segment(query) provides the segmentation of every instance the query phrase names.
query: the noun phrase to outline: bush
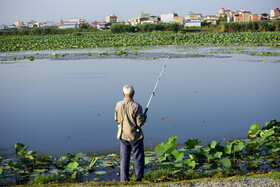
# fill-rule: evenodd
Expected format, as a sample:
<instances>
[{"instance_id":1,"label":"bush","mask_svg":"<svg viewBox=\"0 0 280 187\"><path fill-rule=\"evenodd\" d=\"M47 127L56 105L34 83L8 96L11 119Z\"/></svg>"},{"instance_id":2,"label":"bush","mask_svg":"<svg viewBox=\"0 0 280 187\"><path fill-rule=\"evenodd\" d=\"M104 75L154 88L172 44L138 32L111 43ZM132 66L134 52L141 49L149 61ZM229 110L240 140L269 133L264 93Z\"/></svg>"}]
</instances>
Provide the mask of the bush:
<instances>
[{"instance_id":1,"label":"bush","mask_svg":"<svg viewBox=\"0 0 280 187\"><path fill-rule=\"evenodd\" d=\"M112 33L120 33L131 32L135 32L135 27L130 25L121 24L115 23L117 24L112 24L111 28L110 28Z\"/></svg>"}]
</instances>

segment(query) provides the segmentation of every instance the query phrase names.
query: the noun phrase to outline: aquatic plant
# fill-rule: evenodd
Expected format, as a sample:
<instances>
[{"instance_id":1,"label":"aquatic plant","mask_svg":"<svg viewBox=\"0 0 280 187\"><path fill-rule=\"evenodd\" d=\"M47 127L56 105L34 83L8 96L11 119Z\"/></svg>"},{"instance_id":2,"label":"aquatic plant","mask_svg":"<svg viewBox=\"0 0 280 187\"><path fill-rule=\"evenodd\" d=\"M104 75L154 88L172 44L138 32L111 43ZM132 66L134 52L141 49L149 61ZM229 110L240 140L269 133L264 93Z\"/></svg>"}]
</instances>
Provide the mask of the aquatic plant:
<instances>
[{"instance_id":1,"label":"aquatic plant","mask_svg":"<svg viewBox=\"0 0 280 187\"><path fill-rule=\"evenodd\" d=\"M237 174L245 174L249 172L258 170L279 168L280 150L280 123L274 119L262 126L259 124L253 124L248 131L248 140L230 140L224 145L214 140L207 145L200 145L199 139L188 139L183 146L177 144L177 136L171 136L168 140L157 145L154 150L149 151L145 151L145 167L147 172L144 179L154 181L160 181L176 179L192 179L200 177L219 176L229 176ZM120 159L118 155L113 153L106 156L95 157L88 154L79 153L75 154L70 154L57 158L50 156L36 156L35 152L31 150L28 151L28 146L17 142L14 147L16 160L0 158L0 185L6 185L13 184L12 180L16 180L16 184L31 182L29 183L41 184L51 182L77 181L81 182L89 179L89 175L91 180L100 180L100 176L110 173L117 173L120 163ZM133 169L133 161L130 168Z\"/></svg>"},{"instance_id":2,"label":"aquatic plant","mask_svg":"<svg viewBox=\"0 0 280 187\"><path fill-rule=\"evenodd\" d=\"M85 33L81 35L65 34L58 35L22 36L0 37L0 52L34 50L50 50L71 49L75 49L109 47L143 46L168 45L200 44L201 45L207 44L216 45L228 45L232 44L245 45L276 46L280 46L279 32L269 32L261 33L263 32L248 33L244 32L240 33L190 33L186 34L169 32L167 33L163 32L155 33L120 33L118 34L106 32L98 32L94 33Z\"/></svg>"}]
</instances>

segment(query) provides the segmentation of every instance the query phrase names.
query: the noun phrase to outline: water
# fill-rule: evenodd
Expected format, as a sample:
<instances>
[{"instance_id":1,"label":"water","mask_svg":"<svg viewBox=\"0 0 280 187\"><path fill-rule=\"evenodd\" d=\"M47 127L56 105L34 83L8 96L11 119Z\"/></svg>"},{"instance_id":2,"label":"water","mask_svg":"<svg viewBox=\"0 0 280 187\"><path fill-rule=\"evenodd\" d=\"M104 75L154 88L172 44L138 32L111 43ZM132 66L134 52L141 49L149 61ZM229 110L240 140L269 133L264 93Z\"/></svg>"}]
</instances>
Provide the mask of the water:
<instances>
[{"instance_id":1,"label":"water","mask_svg":"<svg viewBox=\"0 0 280 187\"><path fill-rule=\"evenodd\" d=\"M168 53L172 53L173 57L169 60L149 109L147 122L143 127L145 138L145 145L149 146L151 140L153 144L160 143L167 140L172 135L178 135L178 142L182 143L191 138L198 138L204 143L214 140L221 140L225 138L246 138L248 130L253 123L264 123L274 118L279 120L280 114L280 89L279 85L280 75L280 63L271 63L279 59L279 57L255 56L234 53L201 55L206 51L212 51L216 48L204 48L192 49L197 55L183 56L185 49L175 48L143 49L139 54L119 57L87 57L82 55L78 58L74 57L65 59L61 58L51 58L52 52L43 52L51 56L36 59L32 62L23 60L17 63L5 64L0 64L0 154L13 152L13 145L18 142L28 145L31 149L43 154L60 154L82 152L97 152L118 150L120 144L116 138L117 130L117 125L114 119L114 109L116 102L123 99L122 92L122 86L128 83L133 85L136 91L134 99L145 107L164 63ZM161 57L153 60L148 60L146 56ZM255 48L254 50L269 50L266 48ZM1 58L10 58L5 54L1 54ZM20 52L7 55L21 55ZM26 52L22 54L28 54L33 52Z\"/></svg>"}]
</instances>

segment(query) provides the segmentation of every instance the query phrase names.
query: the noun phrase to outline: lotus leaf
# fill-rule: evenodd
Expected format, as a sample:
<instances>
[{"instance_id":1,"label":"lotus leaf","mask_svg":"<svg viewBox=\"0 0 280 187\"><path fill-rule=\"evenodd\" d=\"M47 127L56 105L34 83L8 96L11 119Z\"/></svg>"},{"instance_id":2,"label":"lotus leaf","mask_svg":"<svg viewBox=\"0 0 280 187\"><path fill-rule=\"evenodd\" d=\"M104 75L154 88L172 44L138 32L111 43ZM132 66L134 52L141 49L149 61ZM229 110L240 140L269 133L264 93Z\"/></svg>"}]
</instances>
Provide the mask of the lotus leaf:
<instances>
[{"instance_id":1,"label":"lotus leaf","mask_svg":"<svg viewBox=\"0 0 280 187\"><path fill-rule=\"evenodd\" d=\"M101 175L106 174L106 171L96 171L95 174L97 175Z\"/></svg>"},{"instance_id":2,"label":"lotus leaf","mask_svg":"<svg viewBox=\"0 0 280 187\"><path fill-rule=\"evenodd\" d=\"M187 159L183 161L183 163L187 168L194 169L196 164L196 162L195 161L190 159Z\"/></svg>"},{"instance_id":3,"label":"lotus leaf","mask_svg":"<svg viewBox=\"0 0 280 187\"><path fill-rule=\"evenodd\" d=\"M257 123L255 124L253 124L248 131L248 133L249 137L254 139L255 138L256 138L260 131L259 130L259 129L261 125Z\"/></svg>"},{"instance_id":4,"label":"lotus leaf","mask_svg":"<svg viewBox=\"0 0 280 187\"><path fill-rule=\"evenodd\" d=\"M224 154L221 152L217 152L214 154L214 158L222 158L220 157Z\"/></svg>"},{"instance_id":5,"label":"lotus leaf","mask_svg":"<svg viewBox=\"0 0 280 187\"><path fill-rule=\"evenodd\" d=\"M18 155L23 156L21 155L27 154L25 152L28 148L28 146L23 145L25 144L20 143L16 143L14 147L15 150Z\"/></svg>"},{"instance_id":6,"label":"lotus leaf","mask_svg":"<svg viewBox=\"0 0 280 187\"><path fill-rule=\"evenodd\" d=\"M232 152L232 144L224 146L224 153L227 154L231 154Z\"/></svg>"},{"instance_id":7,"label":"lotus leaf","mask_svg":"<svg viewBox=\"0 0 280 187\"><path fill-rule=\"evenodd\" d=\"M182 161L182 160L184 157L184 155L181 151L177 150L173 150L171 153L171 155L175 158L175 162L177 162Z\"/></svg>"},{"instance_id":8,"label":"lotus leaf","mask_svg":"<svg viewBox=\"0 0 280 187\"><path fill-rule=\"evenodd\" d=\"M94 168L92 167L95 166L98 160L95 156L94 159L93 157L88 167L90 169Z\"/></svg>"},{"instance_id":9,"label":"lotus leaf","mask_svg":"<svg viewBox=\"0 0 280 187\"><path fill-rule=\"evenodd\" d=\"M212 141L211 145L210 146L211 149L215 149L215 148L217 144L217 142L216 141Z\"/></svg>"},{"instance_id":10,"label":"lotus leaf","mask_svg":"<svg viewBox=\"0 0 280 187\"><path fill-rule=\"evenodd\" d=\"M224 167L229 168L231 167L231 161L227 158L223 158L220 162Z\"/></svg>"},{"instance_id":11,"label":"lotus leaf","mask_svg":"<svg viewBox=\"0 0 280 187\"><path fill-rule=\"evenodd\" d=\"M196 145L197 146L198 145L200 141L198 140L200 139L190 139L186 142L185 143L186 147L191 150L192 149L194 149Z\"/></svg>"},{"instance_id":12,"label":"lotus leaf","mask_svg":"<svg viewBox=\"0 0 280 187\"><path fill-rule=\"evenodd\" d=\"M164 142L156 146L155 150L159 155L163 155L163 154L172 152L173 150L176 146L177 136L171 136L168 140L168 142Z\"/></svg>"},{"instance_id":13,"label":"lotus leaf","mask_svg":"<svg viewBox=\"0 0 280 187\"><path fill-rule=\"evenodd\" d=\"M72 170L76 169L79 165L79 163L75 161L71 161L73 162L70 162L67 166L65 170Z\"/></svg>"}]
</instances>

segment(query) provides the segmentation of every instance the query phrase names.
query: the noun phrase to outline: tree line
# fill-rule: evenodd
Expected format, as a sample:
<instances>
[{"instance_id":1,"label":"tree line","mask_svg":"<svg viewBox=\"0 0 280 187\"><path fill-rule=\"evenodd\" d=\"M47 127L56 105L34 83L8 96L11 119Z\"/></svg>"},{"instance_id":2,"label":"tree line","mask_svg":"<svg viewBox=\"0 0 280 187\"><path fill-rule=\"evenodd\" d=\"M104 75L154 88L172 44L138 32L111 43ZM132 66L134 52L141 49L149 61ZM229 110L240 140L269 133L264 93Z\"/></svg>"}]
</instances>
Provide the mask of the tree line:
<instances>
[{"instance_id":1,"label":"tree line","mask_svg":"<svg viewBox=\"0 0 280 187\"><path fill-rule=\"evenodd\" d=\"M193 30L195 28L188 28L184 27L184 25L176 23L162 23L156 24L150 23L140 24L135 26L123 24L112 24L109 32L116 33L150 32L157 31L165 31L180 32L185 33L192 30L198 32L201 31L207 31L207 28L213 27L215 31L228 32L259 32L276 31L280 31L280 22L278 19L277 21L269 22L264 21L256 22L247 22L243 23L231 22L220 22L218 26L213 26L206 22L205 21L201 23L202 27L197 27ZM0 36L28 35L35 35L58 34L81 33L86 32L98 32L97 28L87 27L83 27L72 29L74 28L65 29L61 29L54 27L45 27L41 28L28 28L16 30L0 30Z\"/></svg>"}]
</instances>

